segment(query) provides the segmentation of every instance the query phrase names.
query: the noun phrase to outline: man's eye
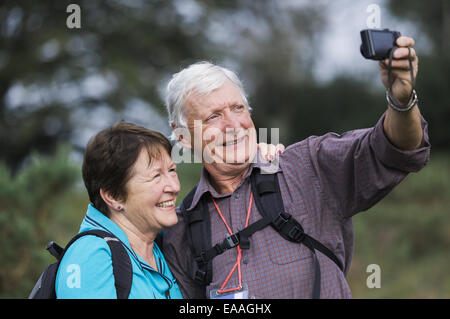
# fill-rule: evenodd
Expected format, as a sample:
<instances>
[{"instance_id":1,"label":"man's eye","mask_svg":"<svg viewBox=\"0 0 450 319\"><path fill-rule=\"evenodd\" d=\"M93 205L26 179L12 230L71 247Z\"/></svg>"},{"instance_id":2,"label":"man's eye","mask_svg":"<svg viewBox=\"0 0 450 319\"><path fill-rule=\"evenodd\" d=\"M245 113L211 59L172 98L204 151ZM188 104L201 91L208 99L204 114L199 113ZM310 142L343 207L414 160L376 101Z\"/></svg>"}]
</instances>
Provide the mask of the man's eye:
<instances>
[{"instance_id":1,"label":"man's eye","mask_svg":"<svg viewBox=\"0 0 450 319\"><path fill-rule=\"evenodd\" d=\"M214 119L218 117L218 115L214 114L212 115L209 117L208 117L207 121Z\"/></svg>"}]
</instances>

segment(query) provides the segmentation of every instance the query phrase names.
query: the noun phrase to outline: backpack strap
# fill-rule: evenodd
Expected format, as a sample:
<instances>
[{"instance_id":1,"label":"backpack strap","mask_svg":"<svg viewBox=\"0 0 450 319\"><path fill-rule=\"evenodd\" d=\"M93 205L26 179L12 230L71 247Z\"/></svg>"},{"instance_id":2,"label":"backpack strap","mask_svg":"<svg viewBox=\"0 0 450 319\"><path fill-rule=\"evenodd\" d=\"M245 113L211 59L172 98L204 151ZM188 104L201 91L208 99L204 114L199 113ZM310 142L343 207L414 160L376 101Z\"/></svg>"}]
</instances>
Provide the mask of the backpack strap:
<instances>
[{"instance_id":1,"label":"backpack strap","mask_svg":"<svg viewBox=\"0 0 450 319\"><path fill-rule=\"evenodd\" d=\"M278 181L277 173L271 174L261 174L260 169L255 167L251 175L251 186L255 202L262 218L249 226L231 235L227 235L223 241L211 246L210 218L204 196L191 211L187 213L187 207L191 206L197 185L184 199L180 207L187 226L187 238L196 262L196 269L193 277L196 282L207 286L212 280L212 259L227 250L239 245L241 249L249 249L250 245L249 237L258 231L270 225L285 239L300 244L304 244L312 253L314 269L314 280L312 297L316 299L320 298L320 287L321 277L320 264L316 254L316 249L329 257L343 272L343 265L331 250L312 237L306 234L301 224L285 211Z\"/></svg>"},{"instance_id":2,"label":"backpack strap","mask_svg":"<svg viewBox=\"0 0 450 319\"><path fill-rule=\"evenodd\" d=\"M212 259L205 258L205 252L211 248L211 239L210 218L204 197L201 198L196 206L189 213L187 210L191 205L198 185L196 185L181 203L180 208L185 222L187 226L187 238L196 262L194 269L193 279L198 283L204 285L208 285L212 280Z\"/></svg>"},{"instance_id":3,"label":"backpack strap","mask_svg":"<svg viewBox=\"0 0 450 319\"><path fill-rule=\"evenodd\" d=\"M316 249L320 251L332 260L343 272L343 267L340 261L331 250L312 237L305 233L303 228L299 222L289 214L285 212L278 181L277 174L261 174L258 168L252 172L251 179L252 190L254 193L255 203L262 216L269 217L272 221L271 226L285 239L296 243L303 244L311 251L313 260L314 270L314 279L312 295L312 299L319 299L320 295L321 275L320 264L316 254Z\"/></svg>"},{"instance_id":4,"label":"backpack strap","mask_svg":"<svg viewBox=\"0 0 450 319\"><path fill-rule=\"evenodd\" d=\"M272 226L281 236L287 240L298 243L304 243L309 249L317 249L329 258L343 271L343 266L341 262L330 249L309 235L305 233L303 228L299 222L289 214L285 212L278 181L277 174L262 174L254 170L251 176L252 181L251 183L254 194L255 203L261 213L264 217L268 216L272 221Z\"/></svg>"},{"instance_id":5,"label":"backpack strap","mask_svg":"<svg viewBox=\"0 0 450 319\"><path fill-rule=\"evenodd\" d=\"M59 260L61 260L68 249L76 240L84 236L91 235L99 237L106 241L111 251L113 271L115 282L116 293L118 299L127 299L131 290L133 273L131 261L129 256L121 241L113 234L105 231L94 229L96 230L90 230L79 233L71 239L71 240L66 246L64 250L61 254Z\"/></svg>"}]
</instances>

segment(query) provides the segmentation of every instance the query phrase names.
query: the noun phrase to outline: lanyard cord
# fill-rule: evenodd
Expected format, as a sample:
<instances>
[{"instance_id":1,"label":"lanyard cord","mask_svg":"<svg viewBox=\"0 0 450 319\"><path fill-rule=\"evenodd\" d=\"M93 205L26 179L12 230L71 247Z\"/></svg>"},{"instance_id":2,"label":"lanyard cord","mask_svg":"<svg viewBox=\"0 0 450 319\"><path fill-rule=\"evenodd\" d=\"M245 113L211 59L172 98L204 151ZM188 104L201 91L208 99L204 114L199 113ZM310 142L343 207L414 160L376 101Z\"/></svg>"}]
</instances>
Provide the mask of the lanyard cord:
<instances>
[{"instance_id":1,"label":"lanyard cord","mask_svg":"<svg viewBox=\"0 0 450 319\"><path fill-rule=\"evenodd\" d=\"M388 67L388 88L389 98L399 107L405 107L410 103L411 99L414 95L415 91L415 80L412 60L411 57L411 50L409 46L408 49L408 58L410 69L411 84L412 86L410 94L408 98L408 101L404 104L401 103L392 93L392 84L393 84L391 72L392 70L392 63L393 55L394 51L399 47L395 46L390 50L389 54Z\"/></svg>"},{"instance_id":2,"label":"lanyard cord","mask_svg":"<svg viewBox=\"0 0 450 319\"><path fill-rule=\"evenodd\" d=\"M241 262L242 256L242 250L238 244L237 248L238 252L237 260L235 264L225 280L221 287L216 293L225 293L238 290L242 288ZM239 286L234 288L224 289L230 279L237 266L238 272ZM225 218L223 216L219 207L213 197L212 199L213 203L216 208L230 235L233 234L231 229L226 222ZM245 227L248 227L249 219L250 214L253 200L253 192L251 192L248 208L246 219Z\"/></svg>"}]
</instances>

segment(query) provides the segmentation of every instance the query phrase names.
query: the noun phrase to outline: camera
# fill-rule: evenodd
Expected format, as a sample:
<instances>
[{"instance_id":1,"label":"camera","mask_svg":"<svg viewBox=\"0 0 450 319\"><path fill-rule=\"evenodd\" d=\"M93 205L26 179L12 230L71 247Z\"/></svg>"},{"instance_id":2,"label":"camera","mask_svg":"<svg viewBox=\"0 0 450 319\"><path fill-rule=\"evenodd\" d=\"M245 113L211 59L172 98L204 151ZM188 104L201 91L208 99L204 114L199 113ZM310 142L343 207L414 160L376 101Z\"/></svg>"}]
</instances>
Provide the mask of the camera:
<instances>
[{"instance_id":1,"label":"camera","mask_svg":"<svg viewBox=\"0 0 450 319\"><path fill-rule=\"evenodd\" d=\"M391 31L388 29L365 29L360 32L362 43L360 47L361 54L367 59L378 60L382 60L388 58L390 52L394 46L397 38L400 37L401 33L397 31Z\"/></svg>"}]
</instances>

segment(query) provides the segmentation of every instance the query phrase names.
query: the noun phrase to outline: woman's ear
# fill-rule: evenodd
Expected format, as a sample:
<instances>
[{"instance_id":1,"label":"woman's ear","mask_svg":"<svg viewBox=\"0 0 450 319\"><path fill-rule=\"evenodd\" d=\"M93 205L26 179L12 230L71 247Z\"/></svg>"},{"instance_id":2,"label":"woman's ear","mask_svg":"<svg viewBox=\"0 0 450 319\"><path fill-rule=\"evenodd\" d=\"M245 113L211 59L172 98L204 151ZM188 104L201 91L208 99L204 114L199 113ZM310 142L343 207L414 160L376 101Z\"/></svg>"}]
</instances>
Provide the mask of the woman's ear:
<instances>
[{"instance_id":1,"label":"woman's ear","mask_svg":"<svg viewBox=\"0 0 450 319\"><path fill-rule=\"evenodd\" d=\"M111 196L111 194L105 191L101 188L100 191L100 195L105 203L106 203L111 212L116 211L118 212L123 210L124 209L123 204Z\"/></svg>"}]
</instances>

